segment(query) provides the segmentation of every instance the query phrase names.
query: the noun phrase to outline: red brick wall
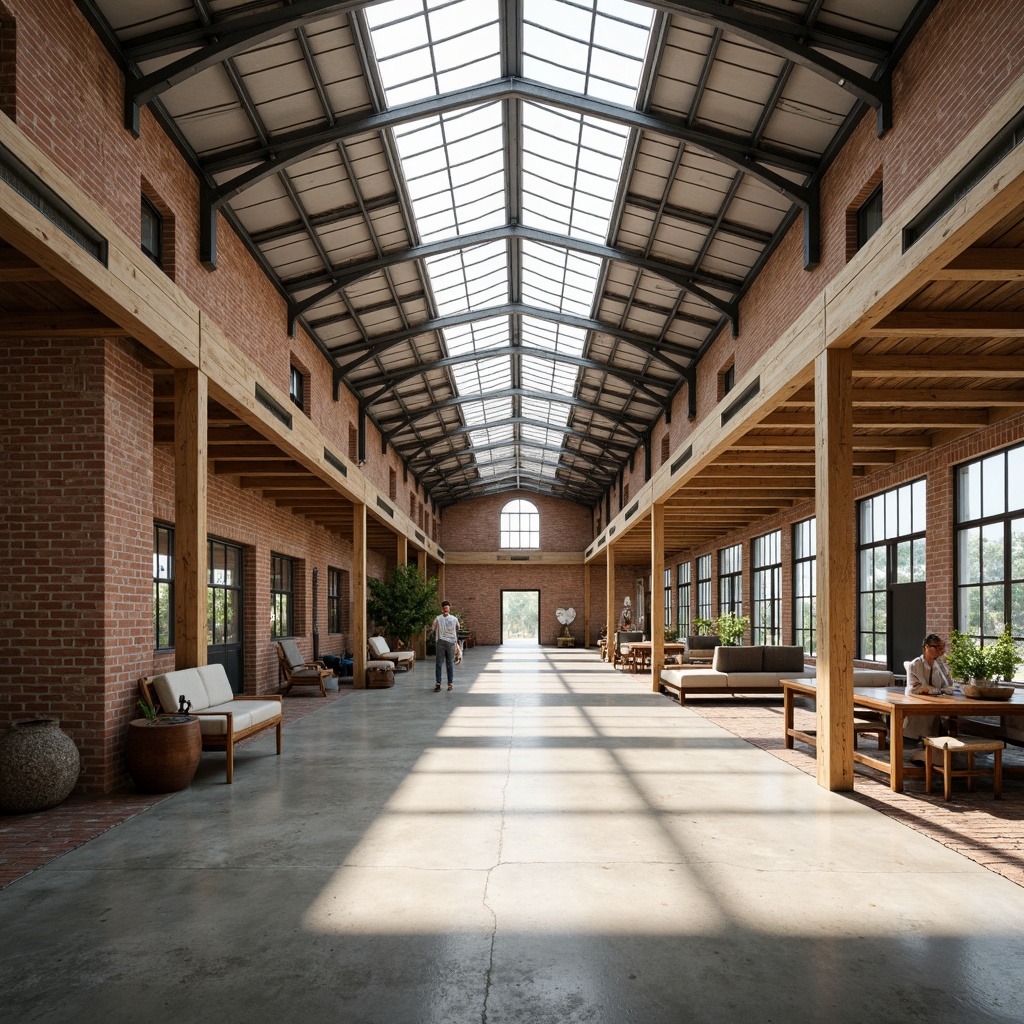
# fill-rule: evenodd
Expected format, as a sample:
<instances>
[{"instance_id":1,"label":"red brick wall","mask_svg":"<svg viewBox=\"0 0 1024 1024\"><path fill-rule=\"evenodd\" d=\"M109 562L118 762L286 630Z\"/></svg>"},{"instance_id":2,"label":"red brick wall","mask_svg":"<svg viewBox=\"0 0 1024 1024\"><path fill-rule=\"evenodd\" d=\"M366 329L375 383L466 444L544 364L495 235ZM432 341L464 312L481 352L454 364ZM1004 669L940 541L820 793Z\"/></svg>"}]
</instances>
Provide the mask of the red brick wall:
<instances>
[{"instance_id":1,"label":"red brick wall","mask_svg":"<svg viewBox=\"0 0 1024 1024\"><path fill-rule=\"evenodd\" d=\"M446 552L461 551L498 551L500 544L500 513L510 501L521 499L531 502L538 509L540 526L540 550L544 552L582 552L591 541L590 511L584 507L565 500L519 491L470 500L446 509L443 525L441 546Z\"/></svg>"}]
</instances>

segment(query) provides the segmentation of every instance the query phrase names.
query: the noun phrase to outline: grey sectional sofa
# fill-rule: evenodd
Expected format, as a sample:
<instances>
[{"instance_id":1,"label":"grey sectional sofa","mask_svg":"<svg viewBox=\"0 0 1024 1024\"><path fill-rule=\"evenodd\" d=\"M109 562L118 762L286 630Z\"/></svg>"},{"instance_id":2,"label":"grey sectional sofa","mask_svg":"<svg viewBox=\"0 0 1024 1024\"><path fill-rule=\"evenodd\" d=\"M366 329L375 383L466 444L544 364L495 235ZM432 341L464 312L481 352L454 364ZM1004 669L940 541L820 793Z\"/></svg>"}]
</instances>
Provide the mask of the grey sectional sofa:
<instances>
[{"instance_id":1,"label":"grey sectional sofa","mask_svg":"<svg viewBox=\"0 0 1024 1024\"><path fill-rule=\"evenodd\" d=\"M711 694L782 693L780 682L784 679L816 679L816 667L805 665L803 648L799 646L716 646L711 668L692 665L663 668L660 675L660 692L676 696L682 705L687 694ZM866 687L893 685L894 675L885 669L854 668L854 685Z\"/></svg>"}]
</instances>

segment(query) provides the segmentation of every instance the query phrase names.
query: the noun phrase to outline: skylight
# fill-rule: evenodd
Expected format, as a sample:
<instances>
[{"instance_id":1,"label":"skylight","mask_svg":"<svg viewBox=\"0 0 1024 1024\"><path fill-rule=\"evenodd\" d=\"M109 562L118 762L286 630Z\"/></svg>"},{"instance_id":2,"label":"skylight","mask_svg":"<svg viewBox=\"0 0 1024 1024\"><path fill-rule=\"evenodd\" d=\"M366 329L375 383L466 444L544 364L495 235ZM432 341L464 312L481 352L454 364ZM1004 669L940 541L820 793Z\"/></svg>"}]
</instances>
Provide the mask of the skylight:
<instances>
[{"instance_id":1,"label":"skylight","mask_svg":"<svg viewBox=\"0 0 1024 1024\"><path fill-rule=\"evenodd\" d=\"M483 104L418 120L394 129L394 138L420 241L427 242L469 234L507 224L506 188L510 185L520 195L522 224L588 242L605 243L628 137L627 130L584 115L531 102ZM451 376L458 394L497 394L515 386L538 395L518 398L522 417L550 425L543 429L509 423L516 407L506 396L461 407L466 424L486 426L471 433L481 474L519 472L554 480L559 454L530 443L561 449L571 406L542 396L574 396L580 371L576 364L528 355L487 357L486 350L516 344L580 358L585 348L586 332L523 316L518 340L511 332L516 320L507 316L443 331L449 355L480 352L480 360L452 365ZM387 103L392 107L499 79L504 72L497 0L393 0L364 9ZM617 0L523 0L523 76L537 82L632 108L643 70L653 10ZM527 240L510 243L500 240L424 260L438 315L468 312L516 300L545 310L591 317L602 261L575 251ZM509 183L508 147L513 147L520 180ZM509 110L521 116L521 124L505 125ZM519 245L516 260L509 260L509 245ZM520 279L509 280L513 266Z\"/></svg>"}]
</instances>

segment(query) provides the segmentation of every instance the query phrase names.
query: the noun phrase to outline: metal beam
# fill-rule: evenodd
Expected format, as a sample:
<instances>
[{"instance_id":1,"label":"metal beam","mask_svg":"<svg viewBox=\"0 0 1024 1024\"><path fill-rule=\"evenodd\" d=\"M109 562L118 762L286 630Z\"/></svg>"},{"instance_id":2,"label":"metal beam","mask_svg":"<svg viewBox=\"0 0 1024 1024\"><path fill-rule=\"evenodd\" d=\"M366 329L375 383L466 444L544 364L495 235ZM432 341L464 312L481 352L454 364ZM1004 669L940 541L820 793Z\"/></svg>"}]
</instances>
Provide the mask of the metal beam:
<instances>
[{"instance_id":1,"label":"metal beam","mask_svg":"<svg viewBox=\"0 0 1024 1024\"><path fill-rule=\"evenodd\" d=\"M557 352L547 349L517 345L507 345L502 347L467 352L426 363L403 368L389 374L374 376L373 383L381 385L362 399L367 407L374 405L378 400L391 394L400 383L429 371L494 358L526 356L569 365L602 373L619 380L641 392L654 404L663 409L667 407L667 395L659 394L652 390L652 386L661 388L670 393L676 382L648 377L598 361ZM503 391L495 391L493 397L502 397Z\"/></svg>"},{"instance_id":2,"label":"metal beam","mask_svg":"<svg viewBox=\"0 0 1024 1024\"><path fill-rule=\"evenodd\" d=\"M321 289L305 299L289 303L289 333L293 330L296 319L330 295L371 274L395 265L494 242L515 239L576 251L602 259L624 263L655 274L698 297L729 318L736 332L738 328L738 306L705 291L705 287L719 288L737 293L743 282L688 269L645 257L641 254L523 225L506 224L498 227L393 251L378 258L353 264L331 271L283 282L285 288L291 292L323 285Z\"/></svg>"},{"instance_id":3,"label":"metal beam","mask_svg":"<svg viewBox=\"0 0 1024 1024\"><path fill-rule=\"evenodd\" d=\"M583 330L606 334L624 341L681 374L685 372L686 367L667 357L671 353L689 361L696 357L698 349L667 342L659 342L655 336L646 336L592 319L518 302L511 302L500 305L432 319L404 330L373 337L366 342L353 342L330 349L330 354L336 359L350 354L357 357L338 365L337 372L343 377L368 358L372 358L403 342L429 333L484 320L506 316L530 317Z\"/></svg>"},{"instance_id":4,"label":"metal beam","mask_svg":"<svg viewBox=\"0 0 1024 1024\"><path fill-rule=\"evenodd\" d=\"M584 409L611 422L615 428L624 430L638 442L642 437L642 432L645 422L635 427L620 416L617 420L613 413L596 404L578 398L524 388L503 389L500 396L505 397L515 396L531 398ZM390 426L386 426L385 422L381 421L381 431L392 445L394 436L423 417L446 409L476 402L481 402L495 398L495 392L481 392L455 396L412 411ZM553 425L551 429L560 429Z\"/></svg>"}]
</instances>

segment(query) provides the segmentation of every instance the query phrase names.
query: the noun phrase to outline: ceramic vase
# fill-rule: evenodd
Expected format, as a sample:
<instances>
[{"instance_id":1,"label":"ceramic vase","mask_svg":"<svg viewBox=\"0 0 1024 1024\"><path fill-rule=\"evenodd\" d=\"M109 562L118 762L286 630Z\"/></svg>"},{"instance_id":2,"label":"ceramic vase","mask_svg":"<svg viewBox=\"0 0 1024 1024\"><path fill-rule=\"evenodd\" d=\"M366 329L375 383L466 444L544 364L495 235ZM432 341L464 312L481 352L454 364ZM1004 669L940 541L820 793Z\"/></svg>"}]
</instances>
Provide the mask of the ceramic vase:
<instances>
[{"instance_id":1,"label":"ceramic vase","mask_svg":"<svg viewBox=\"0 0 1024 1024\"><path fill-rule=\"evenodd\" d=\"M60 719L40 718L14 722L0 740L0 809L9 813L26 813L51 808L65 800L77 782L80 770L79 752L71 738L60 729Z\"/></svg>"}]
</instances>

